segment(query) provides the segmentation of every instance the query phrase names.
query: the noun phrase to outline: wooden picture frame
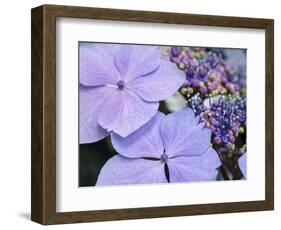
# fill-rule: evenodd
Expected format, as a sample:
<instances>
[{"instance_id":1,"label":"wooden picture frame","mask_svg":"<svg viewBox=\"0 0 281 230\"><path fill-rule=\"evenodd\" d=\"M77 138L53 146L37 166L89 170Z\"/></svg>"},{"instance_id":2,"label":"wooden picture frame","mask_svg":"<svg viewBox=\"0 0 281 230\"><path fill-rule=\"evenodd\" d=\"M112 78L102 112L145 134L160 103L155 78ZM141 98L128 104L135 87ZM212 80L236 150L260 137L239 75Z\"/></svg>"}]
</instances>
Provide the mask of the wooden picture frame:
<instances>
[{"instance_id":1,"label":"wooden picture frame","mask_svg":"<svg viewBox=\"0 0 281 230\"><path fill-rule=\"evenodd\" d=\"M43 224L57 224L83 222L149 218L209 214L269 210L273 210L274 206L274 72L274 20L266 19L231 17L187 14L154 12L121 10L110 9L66 6L45 5L32 9L32 125L32 190L31 220ZM63 17L125 21L136 22L163 23L210 26L264 29L266 37L265 51L266 71L266 142L265 201L259 201L206 204L141 208L70 212L56 212L56 21L56 17Z\"/></svg>"}]
</instances>

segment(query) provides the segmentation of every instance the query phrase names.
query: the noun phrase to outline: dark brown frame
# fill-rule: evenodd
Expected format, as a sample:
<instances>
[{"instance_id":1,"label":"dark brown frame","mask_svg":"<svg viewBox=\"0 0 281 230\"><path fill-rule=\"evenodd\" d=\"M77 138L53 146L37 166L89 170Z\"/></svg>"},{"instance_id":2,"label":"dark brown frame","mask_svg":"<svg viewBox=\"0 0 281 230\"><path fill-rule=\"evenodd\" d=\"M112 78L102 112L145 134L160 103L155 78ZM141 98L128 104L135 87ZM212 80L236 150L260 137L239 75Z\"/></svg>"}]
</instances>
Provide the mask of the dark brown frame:
<instances>
[{"instance_id":1,"label":"dark brown frame","mask_svg":"<svg viewBox=\"0 0 281 230\"><path fill-rule=\"evenodd\" d=\"M31 190L32 194L31 219L36 222L43 224L53 224L131 219L163 217L238 212L268 210L274 210L274 72L274 21L270 19L232 17L201 15L123 10L66 6L44 5L32 9L32 128L32 183ZM266 160L266 182L265 191L266 197L264 201L257 201L225 203L173 206L141 208L95 211L64 212L60 213L56 212L56 21L56 17L65 17L128 21L135 22L164 23L197 25L264 29L266 33L266 54L265 58L266 66Z\"/></svg>"}]
</instances>

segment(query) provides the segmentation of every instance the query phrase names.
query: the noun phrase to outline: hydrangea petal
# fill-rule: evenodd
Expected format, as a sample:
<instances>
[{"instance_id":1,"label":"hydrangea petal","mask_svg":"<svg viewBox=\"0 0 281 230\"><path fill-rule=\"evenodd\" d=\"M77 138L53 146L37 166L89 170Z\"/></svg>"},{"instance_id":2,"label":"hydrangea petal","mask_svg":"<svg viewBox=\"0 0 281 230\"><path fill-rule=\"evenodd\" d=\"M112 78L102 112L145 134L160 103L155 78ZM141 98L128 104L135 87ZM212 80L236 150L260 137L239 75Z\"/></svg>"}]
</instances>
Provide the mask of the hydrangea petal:
<instances>
[{"instance_id":1,"label":"hydrangea petal","mask_svg":"<svg viewBox=\"0 0 281 230\"><path fill-rule=\"evenodd\" d=\"M188 108L183 110L169 114L163 119L161 123L160 130L166 152L169 157L186 155L187 156L198 155L204 152L209 148L211 135L211 130L206 128L202 128L201 123L198 123L199 119L195 117L194 112Z\"/></svg>"},{"instance_id":2,"label":"hydrangea petal","mask_svg":"<svg viewBox=\"0 0 281 230\"><path fill-rule=\"evenodd\" d=\"M142 158L136 159L129 159L124 157L120 155L116 155L108 160L102 169L100 173L96 184L97 186L108 185L115 185L138 184L144 184L163 183L167 183L167 180L165 176L164 168L164 164L160 161L156 161L141 159Z\"/></svg>"},{"instance_id":3,"label":"hydrangea petal","mask_svg":"<svg viewBox=\"0 0 281 230\"><path fill-rule=\"evenodd\" d=\"M213 148L209 148L206 152L200 155L192 156L184 156L173 158L168 160L169 173L170 177L170 182L182 182L203 181L215 181L218 173L217 169L221 164L220 160L216 152Z\"/></svg>"},{"instance_id":4,"label":"hydrangea petal","mask_svg":"<svg viewBox=\"0 0 281 230\"><path fill-rule=\"evenodd\" d=\"M120 80L120 76L118 71L115 66L114 61L114 57L119 46L108 44L101 44L81 43L79 51L80 53L80 83L86 86L98 86L108 84L116 84Z\"/></svg>"},{"instance_id":5,"label":"hydrangea petal","mask_svg":"<svg viewBox=\"0 0 281 230\"><path fill-rule=\"evenodd\" d=\"M240 169L244 177L246 178L247 174L246 176L247 170L246 171L247 166L246 168L247 164L247 160L246 153L245 153L239 158L238 162Z\"/></svg>"},{"instance_id":6,"label":"hydrangea petal","mask_svg":"<svg viewBox=\"0 0 281 230\"><path fill-rule=\"evenodd\" d=\"M154 72L152 74L143 76L136 79L128 83L128 88L136 93L146 101L160 101L165 99L174 94L180 87L184 83L186 78L185 73L177 68L176 65L169 62L165 60L161 60L159 68Z\"/></svg>"},{"instance_id":7,"label":"hydrangea petal","mask_svg":"<svg viewBox=\"0 0 281 230\"><path fill-rule=\"evenodd\" d=\"M158 47L154 46L132 45L121 45L117 52L115 59L115 63L120 74L122 79L126 82L128 82L139 77L152 72L158 68L160 63L161 51Z\"/></svg>"},{"instance_id":8,"label":"hydrangea petal","mask_svg":"<svg viewBox=\"0 0 281 230\"><path fill-rule=\"evenodd\" d=\"M138 96L132 92L128 90L123 90L115 89L114 92L108 100L104 104L101 109L98 121L101 126L108 131L112 131L117 134L123 137L127 136L139 128L151 119L156 113L159 106L159 102L147 102L143 100Z\"/></svg>"},{"instance_id":9,"label":"hydrangea petal","mask_svg":"<svg viewBox=\"0 0 281 230\"><path fill-rule=\"evenodd\" d=\"M123 138L116 134L111 134L113 146L118 153L128 158L152 157L160 159L161 154L163 153L164 149L163 143L160 134L160 122L165 116L162 112L158 112L152 119L127 137Z\"/></svg>"},{"instance_id":10,"label":"hydrangea petal","mask_svg":"<svg viewBox=\"0 0 281 230\"><path fill-rule=\"evenodd\" d=\"M108 135L108 132L104 129L98 124L97 120L101 106L105 101L111 94L113 92L111 88L103 86L97 87L86 87L80 86L80 98L79 96L80 101L79 106L80 104L79 112L80 120L79 118L80 124L80 144L86 143L90 143L98 141Z\"/></svg>"}]
</instances>

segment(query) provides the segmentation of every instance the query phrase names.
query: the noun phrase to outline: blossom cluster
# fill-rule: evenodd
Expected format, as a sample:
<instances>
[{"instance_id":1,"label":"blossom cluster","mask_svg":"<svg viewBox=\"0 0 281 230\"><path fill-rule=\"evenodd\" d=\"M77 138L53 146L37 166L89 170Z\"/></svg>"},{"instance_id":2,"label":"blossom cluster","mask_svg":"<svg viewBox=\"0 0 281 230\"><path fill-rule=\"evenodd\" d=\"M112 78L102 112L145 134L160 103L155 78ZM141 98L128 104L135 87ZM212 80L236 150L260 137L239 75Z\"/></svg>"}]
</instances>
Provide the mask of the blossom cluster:
<instances>
[{"instance_id":1,"label":"blossom cluster","mask_svg":"<svg viewBox=\"0 0 281 230\"><path fill-rule=\"evenodd\" d=\"M238 96L233 97L229 95L218 96L214 98L210 97L204 102L199 95L198 95L187 100L187 106L191 108L195 114L200 116L201 120L205 122L206 126L210 128L213 134L213 143L216 145L222 145L228 150L234 150L236 137L245 132L246 124L246 98Z\"/></svg>"},{"instance_id":2,"label":"blossom cluster","mask_svg":"<svg viewBox=\"0 0 281 230\"><path fill-rule=\"evenodd\" d=\"M223 58L224 54L223 50L215 49L212 50L204 48L173 47L171 47L169 51L170 60L176 64L177 64L178 68L184 71L186 75L186 79L184 86L181 90L181 92L191 97L199 92L202 97L208 95L215 96L219 94L233 94L238 93L242 90L245 90L245 69L242 65L237 68L231 63L227 61Z\"/></svg>"},{"instance_id":3,"label":"blossom cluster","mask_svg":"<svg viewBox=\"0 0 281 230\"><path fill-rule=\"evenodd\" d=\"M239 65L243 56L244 51L240 50L236 58L233 51L228 59L226 56L227 52L222 49L190 48L182 47L171 47L169 50L169 57L171 61L177 64L178 68L184 71L186 75L186 80L180 91L182 95L186 98L186 105L194 111L212 132L212 144L218 153L223 163L230 168L234 168L237 163L237 159L246 152L246 144L245 140L246 126L246 75L245 60ZM241 177L241 173L235 173L234 170L227 170L232 172L231 177Z\"/></svg>"}]
</instances>

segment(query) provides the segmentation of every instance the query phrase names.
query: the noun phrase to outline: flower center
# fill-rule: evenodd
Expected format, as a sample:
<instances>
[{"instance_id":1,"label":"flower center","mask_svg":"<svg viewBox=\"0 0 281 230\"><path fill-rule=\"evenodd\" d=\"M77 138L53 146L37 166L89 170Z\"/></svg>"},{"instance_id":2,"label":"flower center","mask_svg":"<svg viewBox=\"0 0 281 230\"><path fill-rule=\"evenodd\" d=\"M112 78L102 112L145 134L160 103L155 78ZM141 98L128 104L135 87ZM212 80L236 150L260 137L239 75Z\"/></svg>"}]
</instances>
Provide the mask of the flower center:
<instances>
[{"instance_id":1,"label":"flower center","mask_svg":"<svg viewBox=\"0 0 281 230\"><path fill-rule=\"evenodd\" d=\"M125 85L125 82L123 80L119 80L121 81L118 81L117 85L120 90L124 89Z\"/></svg>"},{"instance_id":2,"label":"flower center","mask_svg":"<svg viewBox=\"0 0 281 230\"><path fill-rule=\"evenodd\" d=\"M168 159L168 155L164 153L160 156L160 157L162 161L166 162Z\"/></svg>"}]
</instances>

